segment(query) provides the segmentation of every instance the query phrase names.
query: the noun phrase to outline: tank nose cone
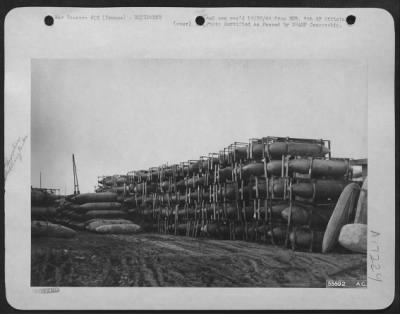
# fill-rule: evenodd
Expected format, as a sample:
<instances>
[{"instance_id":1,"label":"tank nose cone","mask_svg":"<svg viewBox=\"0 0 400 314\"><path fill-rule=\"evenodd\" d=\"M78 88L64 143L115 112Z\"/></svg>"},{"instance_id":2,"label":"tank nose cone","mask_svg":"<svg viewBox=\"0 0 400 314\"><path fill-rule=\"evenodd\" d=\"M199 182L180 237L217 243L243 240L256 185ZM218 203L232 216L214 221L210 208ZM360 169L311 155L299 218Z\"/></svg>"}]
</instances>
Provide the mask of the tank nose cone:
<instances>
[{"instance_id":1,"label":"tank nose cone","mask_svg":"<svg viewBox=\"0 0 400 314\"><path fill-rule=\"evenodd\" d=\"M281 213L282 218L285 218L283 219L288 220L289 214L289 208L285 208Z\"/></svg>"},{"instance_id":2,"label":"tank nose cone","mask_svg":"<svg viewBox=\"0 0 400 314\"><path fill-rule=\"evenodd\" d=\"M328 147L324 146L322 146L322 152L325 154L329 153L330 151Z\"/></svg>"}]
</instances>

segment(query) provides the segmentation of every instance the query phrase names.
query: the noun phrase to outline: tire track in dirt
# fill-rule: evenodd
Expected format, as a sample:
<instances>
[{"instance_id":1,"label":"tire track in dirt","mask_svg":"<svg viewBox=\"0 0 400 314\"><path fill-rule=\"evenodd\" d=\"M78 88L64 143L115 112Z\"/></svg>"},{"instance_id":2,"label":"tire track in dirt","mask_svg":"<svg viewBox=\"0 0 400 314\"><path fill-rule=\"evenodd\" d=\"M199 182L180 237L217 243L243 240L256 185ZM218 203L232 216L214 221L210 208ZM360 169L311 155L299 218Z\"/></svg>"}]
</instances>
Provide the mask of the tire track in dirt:
<instances>
[{"instance_id":1,"label":"tire track in dirt","mask_svg":"<svg viewBox=\"0 0 400 314\"><path fill-rule=\"evenodd\" d=\"M259 273L259 268L258 264L255 259L250 259L250 264L252 267L252 272L255 273Z\"/></svg>"},{"instance_id":2,"label":"tire track in dirt","mask_svg":"<svg viewBox=\"0 0 400 314\"><path fill-rule=\"evenodd\" d=\"M102 274L102 286L107 286L109 285L111 280L112 280L111 277L112 266L110 257L108 255L105 262Z\"/></svg>"},{"instance_id":3,"label":"tire track in dirt","mask_svg":"<svg viewBox=\"0 0 400 314\"><path fill-rule=\"evenodd\" d=\"M203 253L197 252L192 248L188 249L184 248L182 244L181 246L180 243L175 243L165 242L155 241L151 243L151 244L159 246L161 249L165 250L169 251L168 250L176 254L198 255L203 255Z\"/></svg>"},{"instance_id":4,"label":"tire track in dirt","mask_svg":"<svg viewBox=\"0 0 400 314\"><path fill-rule=\"evenodd\" d=\"M119 285L122 286L129 286L129 280L130 282L129 274L129 270L127 262L127 258L124 253L121 257L121 265L120 280Z\"/></svg>"},{"instance_id":5,"label":"tire track in dirt","mask_svg":"<svg viewBox=\"0 0 400 314\"><path fill-rule=\"evenodd\" d=\"M289 251L292 254L283 258L287 258L284 262L286 271L285 272L289 282L284 284L286 286L293 284L297 286L305 286L303 287L312 286L313 282L320 284L321 280L325 280L323 275L324 270L322 270L322 275L319 269L320 268L313 263L312 257L312 253L295 252ZM311 258L305 258L306 254ZM280 261L282 261L282 254L280 257Z\"/></svg>"},{"instance_id":6,"label":"tire track in dirt","mask_svg":"<svg viewBox=\"0 0 400 314\"><path fill-rule=\"evenodd\" d=\"M184 249L191 252L191 254L202 255L211 254L215 252L215 248L214 248L205 241L201 241L204 239L198 239L197 242L186 242L182 240L179 242L175 244L178 245Z\"/></svg>"},{"instance_id":7,"label":"tire track in dirt","mask_svg":"<svg viewBox=\"0 0 400 314\"><path fill-rule=\"evenodd\" d=\"M161 260L160 257L157 257L157 262L154 262L152 263L153 267L153 269L152 267L157 283L158 281L159 286L165 286L164 276L164 272L168 271L164 269L163 269L160 264L161 264Z\"/></svg>"},{"instance_id":8,"label":"tire track in dirt","mask_svg":"<svg viewBox=\"0 0 400 314\"><path fill-rule=\"evenodd\" d=\"M187 285L187 281L184 275L174 269L169 269L168 272L169 285L181 287L186 287Z\"/></svg>"},{"instance_id":9,"label":"tire track in dirt","mask_svg":"<svg viewBox=\"0 0 400 314\"><path fill-rule=\"evenodd\" d=\"M142 254L138 256L138 262L140 266L139 269L140 269L141 279L140 286L157 286L159 285L156 279L153 271L148 265L146 261L146 257Z\"/></svg>"},{"instance_id":10,"label":"tire track in dirt","mask_svg":"<svg viewBox=\"0 0 400 314\"><path fill-rule=\"evenodd\" d=\"M366 270L367 266L366 263L361 263L363 264L353 265L351 266L343 269L339 269L339 270L333 273L329 273L328 276L329 278L327 279L338 278L346 278L350 277L353 279L358 280L363 279L365 278L359 278L359 277L358 273L356 276L356 271L365 268Z\"/></svg>"},{"instance_id":11,"label":"tire track in dirt","mask_svg":"<svg viewBox=\"0 0 400 314\"><path fill-rule=\"evenodd\" d=\"M333 256L319 254L315 254L305 253L301 254L297 254L296 263L299 267L302 267L307 274L310 281L313 282L324 282L327 280L332 278L332 274L343 271L347 268L347 263L346 256L342 256L344 257L342 263L335 263L332 259ZM360 265L356 265L357 268Z\"/></svg>"},{"instance_id":12,"label":"tire track in dirt","mask_svg":"<svg viewBox=\"0 0 400 314\"><path fill-rule=\"evenodd\" d=\"M155 263L151 261L149 262L147 257L143 259L145 261L143 266L146 270L147 277L147 281L149 282L151 286L155 285L156 286L160 286L161 283L160 282L159 276L156 269Z\"/></svg>"},{"instance_id":13,"label":"tire track in dirt","mask_svg":"<svg viewBox=\"0 0 400 314\"><path fill-rule=\"evenodd\" d=\"M138 276L137 286L144 286L145 280L144 272L142 271L142 267L143 263L141 251L140 250L137 252L137 256L135 256L136 260L136 269L135 269Z\"/></svg>"},{"instance_id":14,"label":"tire track in dirt","mask_svg":"<svg viewBox=\"0 0 400 314\"><path fill-rule=\"evenodd\" d=\"M138 270L139 267L138 260L137 256L131 255L130 256L129 268L130 286L139 286L140 278L140 273Z\"/></svg>"},{"instance_id":15,"label":"tire track in dirt","mask_svg":"<svg viewBox=\"0 0 400 314\"><path fill-rule=\"evenodd\" d=\"M207 286L212 286L215 282L215 286L242 286L242 281L241 276L238 276L238 271L234 262L231 257L217 258L212 258L208 257L203 259L201 264L199 267L197 261L193 260L188 264L195 270L194 274L202 279L204 278L203 283Z\"/></svg>"},{"instance_id":16,"label":"tire track in dirt","mask_svg":"<svg viewBox=\"0 0 400 314\"><path fill-rule=\"evenodd\" d=\"M321 254L313 254L309 256L300 256L300 258L304 261L308 261L308 262L313 264L324 265L325 268L331 268L337 270L341 268L335 260L331 258L336 256L332 256ZM346 263L347 263L345 259L344 259L341 264Z\"/></svg>"}]
</instances>

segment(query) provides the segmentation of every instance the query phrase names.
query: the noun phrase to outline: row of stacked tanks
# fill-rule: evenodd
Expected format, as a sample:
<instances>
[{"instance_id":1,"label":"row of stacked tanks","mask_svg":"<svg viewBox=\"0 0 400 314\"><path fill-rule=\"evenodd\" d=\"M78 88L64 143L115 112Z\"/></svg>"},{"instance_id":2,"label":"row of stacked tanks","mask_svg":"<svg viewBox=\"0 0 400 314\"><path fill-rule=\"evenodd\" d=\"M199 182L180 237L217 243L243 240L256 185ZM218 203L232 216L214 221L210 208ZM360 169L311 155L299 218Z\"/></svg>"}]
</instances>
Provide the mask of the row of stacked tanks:
<instances>
[{"instance_id":1,"label":"row of stacked tanks","mask_svg":"<svg viewBox=\"0 0 400 314\"><path fill-rule=\"evenodd\" d=\"M99 199L109 200L110 195L117 203L89 204L85 214L87 219L92 215L101 217L126 218L139 224L147 231L197 237L202 236L220 239L259 241L305 250L320 251L328 222L343 190L351 184L360 188L363 181L356 178L349 158L332 158L330 141L319 139L302 139L271 137L252 139L247 143L236 142L217 153L212 153L199 159L172 165L164 165L144 170L132 171L125 175L104 176L99 178L96 192ZM69 207L70 215L80 215L82 211L82 203L79 208ZM349 210L346 223L354 223L354 211Z\"/></svg>"},{"instance_id":2,"label":"row of stacked tanks","mask_svg":"<svg viewBox=\"0 0 400 314\"><path fill-rule=\"evenodd\" d=\"M53 222L58 215L62 202L62 198L57 189L35 188L31 187L31 233L32 237L52 236L66 238L74 237L76 233L73 229L57 224Z\"/></svg>"},{"instance_id":3,"label":"row of stacked tanks","mask_svg":"<svg viewBox=\"0 0 400 314\"><path fill-rule=\"evenodd\" d=\"M72 237L76 235L75 229L85 230L103 234L123 234L136 233L141 231L141 227L128 219L127 213L124 209L123 198L115 192L97 193L88 193L64 196L49 192L44 189L32 188L31 193L31 204L32 236L68 237Z\"/></svg>"}]
</instances>

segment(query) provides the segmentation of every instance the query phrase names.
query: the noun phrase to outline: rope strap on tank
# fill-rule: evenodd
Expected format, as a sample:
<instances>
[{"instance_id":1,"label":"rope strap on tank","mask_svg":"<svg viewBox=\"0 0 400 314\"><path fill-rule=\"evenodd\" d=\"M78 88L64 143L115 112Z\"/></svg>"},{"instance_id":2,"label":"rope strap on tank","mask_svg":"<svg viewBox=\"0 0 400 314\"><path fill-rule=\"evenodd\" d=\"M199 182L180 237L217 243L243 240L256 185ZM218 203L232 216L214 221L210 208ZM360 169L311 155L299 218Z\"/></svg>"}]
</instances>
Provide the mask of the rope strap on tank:
<instances>
[{"instance_id":1,"label":"rope strap on tank","mask_svg":"<svg viewBox=\"0 0 400 314\"><path fill-rule=\"evenodd\" d=\"M312 182L313 190L312 200L315 201L317 193L317 187L316 182Z\"/></svg>"},{"instance_id":2,"label":"rope strap on tank","mask_svg":"<svg viewBox=\"0 0 400 314\"><path fill-rule=\"evenodd\" d=\"M297 227L294 227L292 230L293 238L291 242L291 244L292 250L296 250L297 238ZM290 232L289 229L288 227L288 232Z\"/></svg>"},{"instance_id":3,"label":"rope strap on tank","mask_svg":"<svg viewBox=\"0 0 400 314\"><path fill-rule=\"evenodd\" d=\"M310 158L309 174L310 179L312 177L313 163L314 159L312 158Z\"/></svg>"}]
</instances>

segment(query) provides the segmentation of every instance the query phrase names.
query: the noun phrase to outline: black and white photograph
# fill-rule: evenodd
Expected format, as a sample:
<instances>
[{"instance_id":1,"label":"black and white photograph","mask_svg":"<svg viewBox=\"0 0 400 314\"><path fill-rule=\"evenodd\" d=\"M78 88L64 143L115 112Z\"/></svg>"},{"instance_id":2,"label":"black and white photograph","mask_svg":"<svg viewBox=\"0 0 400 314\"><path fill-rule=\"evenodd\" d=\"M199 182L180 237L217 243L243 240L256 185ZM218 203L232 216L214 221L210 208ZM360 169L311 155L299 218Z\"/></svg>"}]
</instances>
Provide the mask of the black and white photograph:
<instances>
[{"instance_id":1,"label":"black and white photograph","mask_svg":"<svg viewBox=\"0 0 400 314\"><path fill-rule=\"evenodd\" d=\"M366 285L367 180L368 176L367 140L366 67L356 61L263 60L32 60L32 159L31 163L32 207L31 285L36 286L262 287L324 287L330 284Z\"/></svg>"},{"instance_id":2,"label":"black and white photograph","mask_svg":"<svg viewBox=\"0 0 400 314\"><path fill-rule=\"evenodd\" d=\"M5 176L6 289L8 302L19 309L368 309L386 307L393 300L394 266L394 102L394 40L391 19L384 10L238 8L21 8L9 13L5 25Z\"/></svg>"}]
</instances>

